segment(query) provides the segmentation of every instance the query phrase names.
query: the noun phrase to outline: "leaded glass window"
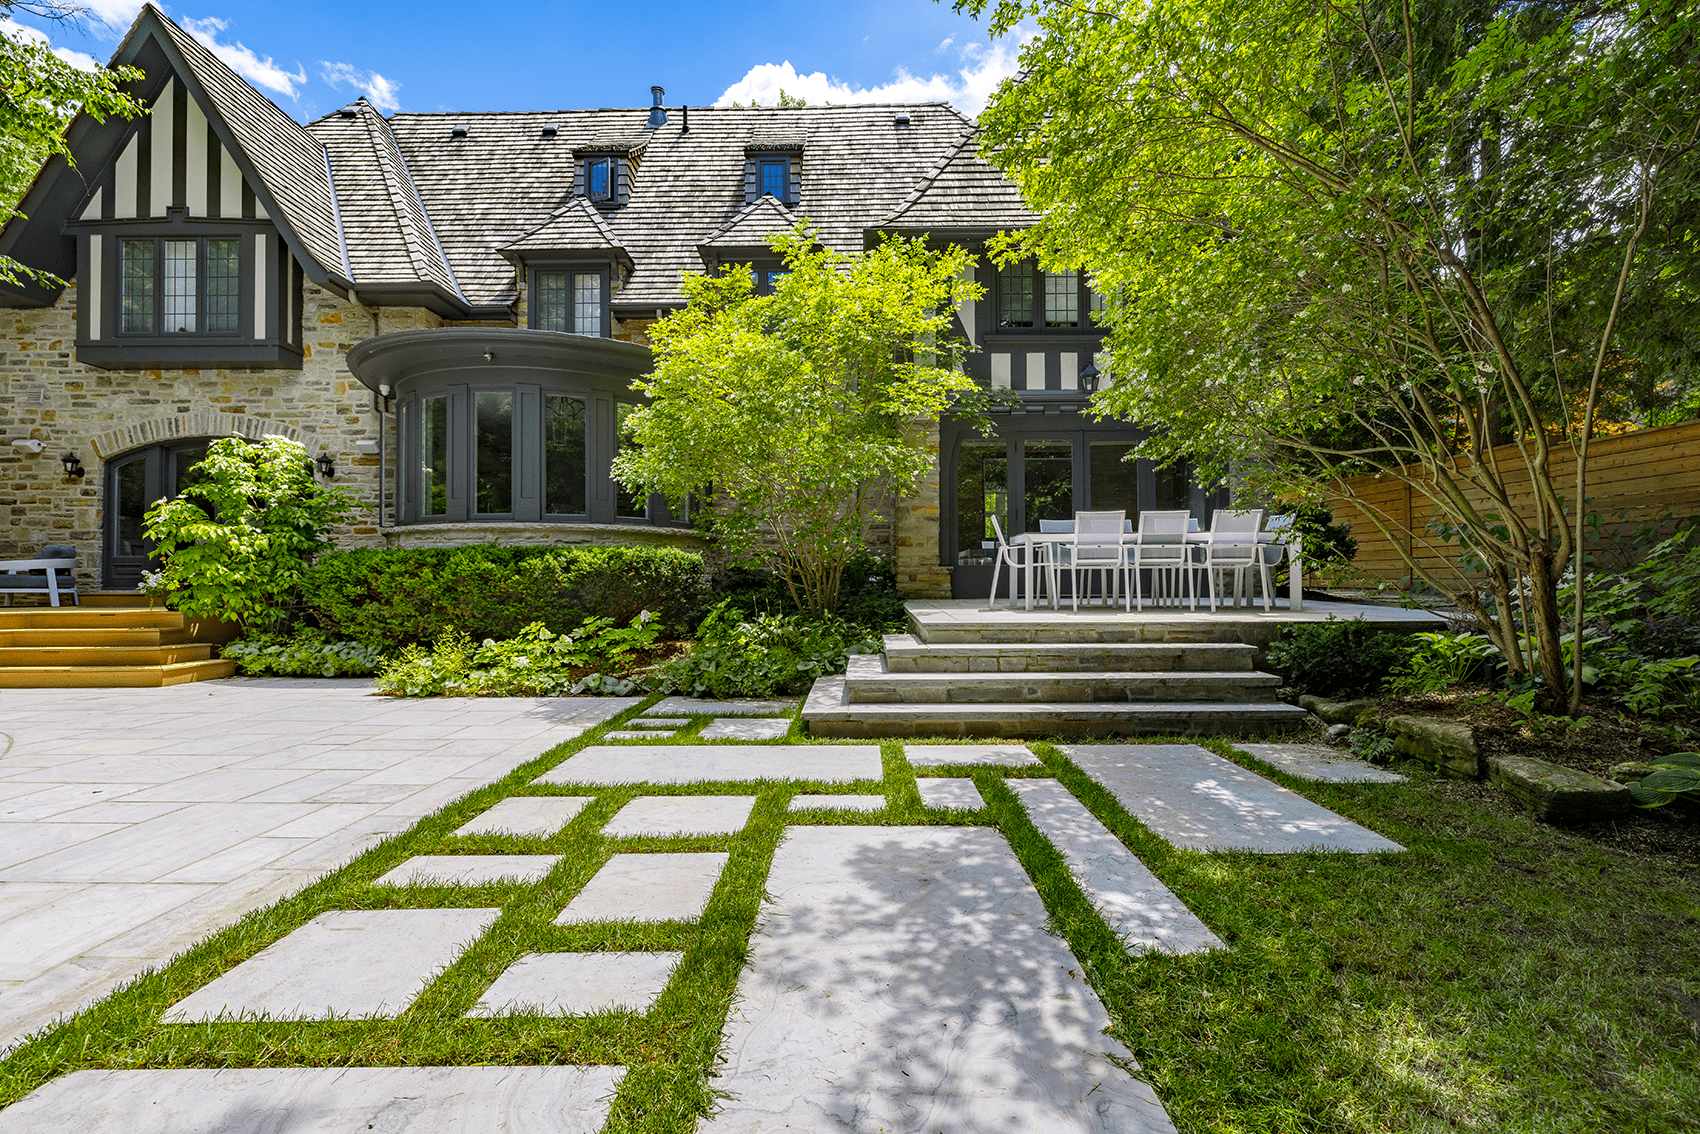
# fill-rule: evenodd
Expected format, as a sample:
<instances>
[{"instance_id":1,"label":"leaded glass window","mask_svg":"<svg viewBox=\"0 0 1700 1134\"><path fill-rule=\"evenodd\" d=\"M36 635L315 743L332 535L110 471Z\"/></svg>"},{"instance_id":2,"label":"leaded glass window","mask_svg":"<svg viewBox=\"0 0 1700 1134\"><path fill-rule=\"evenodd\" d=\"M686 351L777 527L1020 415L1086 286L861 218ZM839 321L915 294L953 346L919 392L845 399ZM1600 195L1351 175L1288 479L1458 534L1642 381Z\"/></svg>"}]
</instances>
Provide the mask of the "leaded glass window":
<instances>
[{"instance_id":1,"label":"leaded glass window","mask_svg":"<svg viewBox=\"0 0 1700 1134\"><path fill-rule=\"evenodd\" d=\"M1005 327L1030 327L1034 325L1033 311L1034 293L1034 269L1031 263L1021 262L998 269L999 325Z\"/></svg>"},{"instance_id":2,"label":"leaded glass window","mask_svg":"<svg viewBox=\"0 0 1700 1134\"><path fill-rule=\"evenodd\" d=\"M164 245L164 261L163 328L166 333L193 332L197 330L198 301L197 296L197 242L192 240L165 240Z\"/></svg>"},{"instance_id":3,"label":"leaded glass window","mask_svg":"<svg viewBox=\"0 0 1700 1134\"><path fill-rule=\"evenodd\" d=\"M240 293L240 264L239 241L235 239L211 239L206 242L206 331L216 333L233 333L239 331Z\"/></svg>"},{"instance_id":4,"label":"leaded glass window","mask_svg":"<svg viewBox=\"0 0 1700 1134\"><path fill-rule=\"evenodd\" d=\"M151 239L121 241L121 305L122 331L133 333L150 333L154 331L157 306L155 267L156 242Z\"/></svg>"},{"instance_id":5,"label":"leaded glass window","mask_svg":"<svg viewBox=\"0 0 1700 1134\"><path fill-rule=\"evenodd\" d=\"M581 334L600 335L602 327L602 274L598 272L574 272L573 295L573 330Z\"/></svg>"},{"instance_id":6,"label":"leaded glass window","mask_svg":"<svg viewBox=\"0 0 1700 1134\"><path fill-rule=\"evenodd\" d=\"M567 300L567 272L537 272L536 277L536 294L533 301L533 324L536 329L563 332L570 330Z\"/></svg>"},{"instance_id":7,"label":"leaded glass window","mask_svg":"<svg viewBox=\"0 0 1700 1134\"><path fill-rule=\"evenodd\" d=\"M584 398L549 395L545 397L544 437L545 513L553 515L583 515L587 513L587 424Z\"/></svg>"},{"instance_id":8,"label":"leaded glass window","mask_svg":"<svg viewBox=\"0 0 1700 1134\"><path fill-rule=\"evenodd\" d=\"M1079 322L1079 283L1077 273L1073 271L1049 272L1044 274L1045 326L1076 326Z\"/></svg>"}]
</instances>

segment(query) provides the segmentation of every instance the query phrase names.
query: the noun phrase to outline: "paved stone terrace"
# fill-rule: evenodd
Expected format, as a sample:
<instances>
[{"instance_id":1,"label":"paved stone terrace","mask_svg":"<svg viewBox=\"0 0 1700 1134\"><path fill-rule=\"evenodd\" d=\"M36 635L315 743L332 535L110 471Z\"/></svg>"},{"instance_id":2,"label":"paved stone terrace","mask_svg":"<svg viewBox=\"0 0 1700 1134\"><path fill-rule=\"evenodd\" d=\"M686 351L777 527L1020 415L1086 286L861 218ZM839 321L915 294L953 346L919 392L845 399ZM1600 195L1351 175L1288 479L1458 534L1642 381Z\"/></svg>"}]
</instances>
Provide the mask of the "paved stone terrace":
<instances>
[{"instance_id":1,"label":"paved stone terrace","mask_svg":"<svg viewBox=\"0 0 1700 1134\"><path fill-rule=\"evenodd\" d=\"M0 1049L243 916L300 888L435 810L639 702L632 698L394 700L374 697L364 680L235 679L154 689L0 690Z\"/></svg>"}]
</instances>

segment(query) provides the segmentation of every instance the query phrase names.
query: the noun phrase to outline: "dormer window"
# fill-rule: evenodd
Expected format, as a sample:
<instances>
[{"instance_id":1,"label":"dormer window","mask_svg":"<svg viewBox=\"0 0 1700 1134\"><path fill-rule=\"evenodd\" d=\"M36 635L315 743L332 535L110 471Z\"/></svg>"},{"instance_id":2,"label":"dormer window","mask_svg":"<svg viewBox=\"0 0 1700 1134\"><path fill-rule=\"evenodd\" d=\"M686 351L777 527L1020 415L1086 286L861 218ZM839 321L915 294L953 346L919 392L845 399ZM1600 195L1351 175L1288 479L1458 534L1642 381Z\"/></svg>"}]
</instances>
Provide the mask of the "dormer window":
<instances>
[{"instance_id":1,"label":"dormer window","mask_svg":"<svg viewBox=\"0 0 1700 1134\"><path fill-rule=\"evenodd\" d=\"M608 202L614 200L614 158L599 158L587 161L586 172L587 197L594 202Z\"/></svg>"},{"instance_id":2,"label":"dormer window","mask_svg":"<svg viewBox=\"0 0 1700 1134\"><path fill-rule=\"evenodd\" d=\"M534 329L606 337L609 333L607 271L603 267L571 270L537 270L532 273L532 301L530 305L530 324Z\"/></svg>"},{"instance_id":3,"label":"dormer window","mask_svg":"<svg viewBox=\"0 0 1700 1134\"><path fill-rule=\"evenodd\" d=\"M797 204L801 164L801 150L774 148L757 148L753 146L745 148L745 204L753 203L765 196L771 196L781 204L791 206Z\"/></svg>"},{"instance_id":4,"label":"dormer window","mask_svg":"<svg viewBox=\"0 0 1700 1134\"><path fill-rule=\"evenodd\" d=\"M777 159L773 160L765 160L760 163L760 194L770 195L783 203L786 199L786 185L788 170L788 159Z\"/></svg>"}]
</instances>

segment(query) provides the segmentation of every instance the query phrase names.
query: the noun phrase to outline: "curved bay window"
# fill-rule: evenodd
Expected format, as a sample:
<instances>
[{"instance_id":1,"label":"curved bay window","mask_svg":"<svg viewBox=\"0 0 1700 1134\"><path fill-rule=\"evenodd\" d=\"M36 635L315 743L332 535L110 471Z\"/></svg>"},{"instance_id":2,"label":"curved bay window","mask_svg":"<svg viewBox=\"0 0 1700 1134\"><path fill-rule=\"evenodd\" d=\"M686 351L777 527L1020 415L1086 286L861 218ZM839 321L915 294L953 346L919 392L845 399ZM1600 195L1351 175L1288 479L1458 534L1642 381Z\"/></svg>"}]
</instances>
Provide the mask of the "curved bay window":
<instances>
[{"instance_id":1,"label":"curved bay window","mask_svg":"<svg viewBox=\"0 0 1700 1134\"><path fill-rule=\"evenodd\" d=\"M398 451L396 488L398 523L539 522L688 526L663 497L631 495L613 481L610 471L625 415L634 407L631 380L649 368L648 348L614 340L536 331L453 328L386 335L360 344L348 357L356 375L372 389L387 384L396 400Z\"/></svg>"}]
</instances>

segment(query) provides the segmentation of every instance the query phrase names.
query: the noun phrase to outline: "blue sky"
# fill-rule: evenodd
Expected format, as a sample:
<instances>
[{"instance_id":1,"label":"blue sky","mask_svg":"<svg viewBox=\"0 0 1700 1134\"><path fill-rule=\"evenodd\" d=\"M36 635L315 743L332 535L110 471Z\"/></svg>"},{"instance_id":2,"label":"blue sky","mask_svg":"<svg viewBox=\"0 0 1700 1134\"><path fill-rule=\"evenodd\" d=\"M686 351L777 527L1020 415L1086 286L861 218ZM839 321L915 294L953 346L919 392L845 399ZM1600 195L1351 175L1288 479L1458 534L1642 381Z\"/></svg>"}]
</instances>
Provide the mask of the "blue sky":
<instances>
[{"instance_id":1,"label":"blue sky","mask_svg":"<svg viewBox=\"0 0 1700 1134\"><path fill-rule=\"evenodd\" d=\"M302 120L318 117L364 93L385 111L556 109L647 104L652 83L664 85L669 105L755 100L771 105L780 87L814 102L946 99L975 114L999 79L1013 71L1018 45L1012 38L989 44L982 24L931 0L855 0L849 3L652 2L648 3L508 3L487 8L436 1L375 0L357 4L304 0L255 4L229 0L176 0L161 7L288 112ZM107 59L140 7L140 0L82 0L94 12L83 28L57 27L19 13L17 23L43 29L66 57Z\"/></svg>"}]
</instances>

